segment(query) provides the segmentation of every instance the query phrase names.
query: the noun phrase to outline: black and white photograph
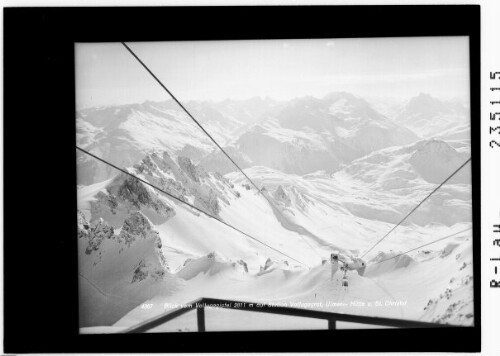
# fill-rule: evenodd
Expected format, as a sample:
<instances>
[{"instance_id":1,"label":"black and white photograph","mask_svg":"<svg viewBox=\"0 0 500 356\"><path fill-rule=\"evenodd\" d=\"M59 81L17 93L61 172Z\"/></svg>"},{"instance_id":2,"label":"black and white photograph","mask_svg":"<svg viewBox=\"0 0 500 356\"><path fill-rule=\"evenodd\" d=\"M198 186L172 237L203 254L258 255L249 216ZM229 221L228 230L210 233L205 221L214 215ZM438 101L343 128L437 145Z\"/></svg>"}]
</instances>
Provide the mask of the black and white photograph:
<instances>
[{"instance_id":1,"label":"black and white photograph","mask_svg":"<svg viewBox=\"0 0 500 356\"><path fill-rule=\"evenodd\" d=\"M257 312L260 304L309 310L460 326L474 326L471 189L468 37L394 38L116 43L75 44L78 226L78 247L80 332L85 333L116 333L205 297L240 302L249 310L232 310L210 302L204 309L206 331L327 329L327 320ZM195 313L188 313L147 331L152 332L191 332L199 329ZM370 328L378 326L358 322L337 321L335 328Z\"/></svg>"}]
</instances>

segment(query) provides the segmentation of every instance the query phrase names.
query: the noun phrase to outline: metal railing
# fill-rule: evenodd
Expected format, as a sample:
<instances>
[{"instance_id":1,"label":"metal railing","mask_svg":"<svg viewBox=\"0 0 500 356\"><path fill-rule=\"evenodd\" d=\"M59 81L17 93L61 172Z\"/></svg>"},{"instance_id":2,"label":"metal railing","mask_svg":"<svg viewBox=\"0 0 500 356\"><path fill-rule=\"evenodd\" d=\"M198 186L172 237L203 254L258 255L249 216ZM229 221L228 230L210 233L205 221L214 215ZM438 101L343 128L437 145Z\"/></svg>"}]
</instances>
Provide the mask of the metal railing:
<instances>
[{"instance_id":1,"label":"metal railing","mask_svg":"<svg viewBox=\"0 0 500 356\"><path fill-rule=\"evenodd\" d=\"M120 333L142 333L157 327L196 308L198 332L205 332L205 307L215 307L229 309L273 314L326 320L328 323L328 329L333 330L337 328L337 321L353 323L383 326L401 328L433 328L446 327L450 325L399 319L355 315L289 307L259 303L210 298L201 298L169 311L124 330Z\"/></svg>"}]
</instances>

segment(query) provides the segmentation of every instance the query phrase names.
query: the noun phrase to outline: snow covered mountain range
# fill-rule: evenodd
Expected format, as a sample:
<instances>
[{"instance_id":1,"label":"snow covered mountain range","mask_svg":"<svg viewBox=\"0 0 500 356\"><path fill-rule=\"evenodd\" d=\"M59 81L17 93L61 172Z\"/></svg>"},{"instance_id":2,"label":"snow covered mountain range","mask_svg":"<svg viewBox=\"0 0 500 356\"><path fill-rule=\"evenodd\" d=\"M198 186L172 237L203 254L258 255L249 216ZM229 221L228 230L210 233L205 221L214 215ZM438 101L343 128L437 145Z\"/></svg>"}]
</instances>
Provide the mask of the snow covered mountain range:
<instances>
[{"instance_id":1,"label":"snow covered mountain range","mask_svg":"<svg viewBox=\"0 0 500 356\"><path fill-rule=\"evenodd\" d=\"M286 102L255 98L240 102L229 100L220 103L190 102L185 106L262 190L258 192L195 124L170 101L81 110L77 115L77 144L163 190L164 194L81 153L77 155L78 179L78 222L81 326L83 332L112 332L134 324L164 311L165 303L184 303L201 296L289 302L308 301L344 301L347 307L333 306L332 311L470 325L472 321L471 186L470 165L461 171L435 194L386 240L367 256L368 268L363 276L350 271L351 285L347 293L328 278L329 264L324 262L334 250L354 259L389 230L446 177L469 158L468 110L461 104L441 101L426 94L410 99L392 118L382 115L363 99L347 93L333 93L322 98L305 97ZM259 320L239 324L223 313L215 316L219 330L258 328ZM406 306L379 308L357 308L349 303L360 299L364 301L387 300L406 300ZM453 233L453 238L397 258L398 253ZM165 330L190 330L192 321L181 319L177 326L165 325ZM281 329L285 325L278 321L267 326ZM172 198L168 194L194 206L205 214ZM154 306L148 310L142 306L146 303Z\"/></svg>"},{"instance_id":2,"label":"snow covered mountain range","mask_svg":"<svg viewBox=\"0 0 500 356\"><path fill-rule=\"evenodd\" d=\"M280 170L286 173L304 174L322 170L333 172L341 165L381 148L410 143L427 136L417 134L408 129L408 121L391 120L374 110L368 102L349 93L333 93L321 99L309 97L295 99L288 102L276 102L269 99L255 98L239 102L228 100L219 103L203 102L188 102L186 107L242 167L261 165ZM114 107L86 109L77 113L77 144L104 158L123 166L130 166L142 159L146 153L156 150L182 154L197 162L201 161L204 168L224 174L235 169L208 138L173 101L152 102ZM460 119L463 124L467 123L462 110L458 116L443 116L439 106L433 111L424 104L418 106L413 102L419 98L409 101L402 111L402 115L408 111L412 117L419 117L419 125L427 126L428 122L438 122L435 126L448 129L452 120ZM79 154L78 158L79 174L79 183L88 184L108 178L113 174L109 168L99 167L95 161Z\"/></svg>"}]
</instances>

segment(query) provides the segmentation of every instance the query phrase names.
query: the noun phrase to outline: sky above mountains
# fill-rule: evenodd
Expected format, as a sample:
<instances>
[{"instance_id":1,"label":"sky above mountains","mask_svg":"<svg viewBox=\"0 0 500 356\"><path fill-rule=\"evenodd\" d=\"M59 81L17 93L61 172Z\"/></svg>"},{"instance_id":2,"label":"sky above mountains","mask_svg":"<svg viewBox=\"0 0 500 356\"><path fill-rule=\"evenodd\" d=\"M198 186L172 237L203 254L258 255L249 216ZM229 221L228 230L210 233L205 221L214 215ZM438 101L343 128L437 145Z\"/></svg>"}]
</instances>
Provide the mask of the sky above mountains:
<instances>
[{"instance_id":1,"label":"sky above mountains","mask_svg":"<svg viewBox=\"0 0 500 356\"><path fill-rule=\"evenodd\" d=\"M178 42L156 42L128 43L133 50L180 100L207 100L242 99L258 96L284 100L306 95L321 97L331 91L347 91L367 97L373 96L405 99L423 92L444 98L469 98L469 84L468 37L442 37L424 38L411 38L335 39L294 40ZM138 62L118 43L99 43L95 44L75 44L75 64L77 109L92 107L165 100L169 97Z\"/></svg>"}]
</instances>

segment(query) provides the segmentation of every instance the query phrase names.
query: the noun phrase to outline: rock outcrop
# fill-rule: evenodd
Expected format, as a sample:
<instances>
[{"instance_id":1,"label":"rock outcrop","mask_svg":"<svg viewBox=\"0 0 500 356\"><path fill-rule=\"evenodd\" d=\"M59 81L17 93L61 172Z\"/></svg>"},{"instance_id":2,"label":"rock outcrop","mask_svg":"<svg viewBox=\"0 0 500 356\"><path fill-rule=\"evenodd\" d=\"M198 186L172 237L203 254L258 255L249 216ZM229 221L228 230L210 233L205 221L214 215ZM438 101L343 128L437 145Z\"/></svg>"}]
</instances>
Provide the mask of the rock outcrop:
<instances>
[{"instance_id":1,"label":"rock outcrop","mask_svg":"<svg viewBox=\"0 0 500 356\"><path fill-rule=\"evenodd\" d=\"M142 280L141 276L147 276L150 274L156 277L164 275L165 271L169 270L166 260L161 249L162 245L160 237L158 232L154 230L152 225L148 219L140 212L135 212L128 217L124 222L119 235L115 234L114 228L106 223L102 218L93 223L89 223L82 212L78 210L77 214L78 220L78 238L86 240L85 249L85 254L90 255L94 253L98 253L98 259L94 261L94 265L102 261L102 249L113 249L118 250L118 254L121 254L125 248L131 248L135 243L146 240L151 241L154 245L154 251L153 256L147 256L141 261L135 269L133 280ZM104 240L110 240L113 244L102 248Z\"/></svg>"},{"instance_id":2,"label":"rock outcrop","mask_svg":"<svg viewBox=\"0 0 500 356\"><path fill-rule=\"evenodd\" d=\"M286 206L290 206L291 204L291 200L289 196L287 194L284 189L280 184L275 191L274 190L273 196L276 201L280 202Z\"/></svg>"},{"instance_id":3,"label":"rock outcrop","mask_svg":"<svg viewBox=\"0 0 500 356\"><path fill-rule=\"evenodd\" d=\"M115 238L114 231L113 227L106 224L102 218L98 220L94 224L90 224L86 219L84 214L78 210L77 214L78 220L78 237L79 239L83 238L89 241L84 252L88 255L95 251L98 251L104 239L108 239Z\"/></svg>"},{"instance_id":4,"label":"rock outcrop","mask_svg":"<svg viewBox=\"0 0 500 356\"><path fill-rule=\"evenodd\" d=\"M219 173L206 172L203 168L195 164L187 157L180 156L175 160L165 151L161 156L157 153L153 153L144 158L140 163L134 166L137 173L142 174L149 182L181 200L191 202L198 208L218 218L221 208L221 203L229 204L228 194L236 197L240 196L233 184ZM156 207L153 201L148 204L160 210L164 207L162 205Z\"/></svg>"}]
</instances>

